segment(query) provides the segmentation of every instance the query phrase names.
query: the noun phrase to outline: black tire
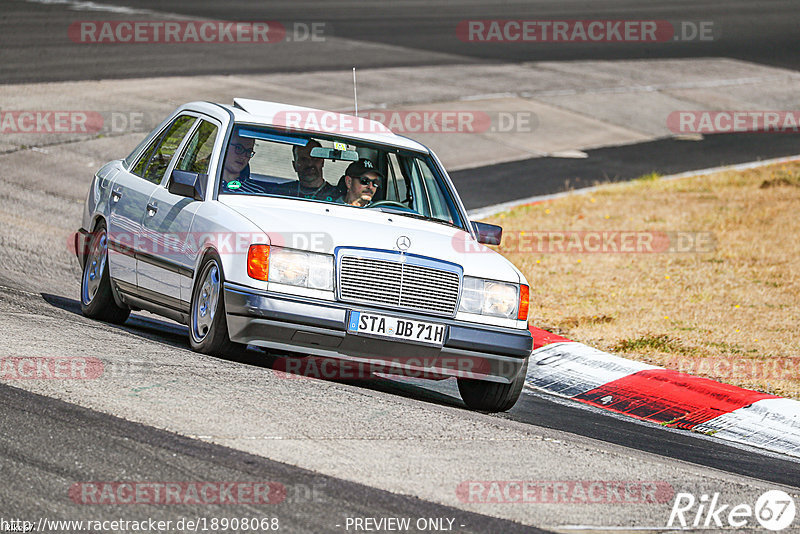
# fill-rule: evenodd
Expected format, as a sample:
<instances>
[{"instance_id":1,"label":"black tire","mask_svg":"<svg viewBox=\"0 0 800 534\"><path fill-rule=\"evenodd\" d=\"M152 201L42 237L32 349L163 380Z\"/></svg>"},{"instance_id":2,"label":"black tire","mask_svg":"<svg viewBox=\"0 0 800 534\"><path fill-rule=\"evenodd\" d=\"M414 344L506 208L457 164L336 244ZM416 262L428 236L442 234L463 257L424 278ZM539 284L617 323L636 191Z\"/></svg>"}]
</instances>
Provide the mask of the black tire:
<instances>
[{"instance_id":1,"label":"black tire","mask_svg":"<svg viewBox=\"0 0 800 534\"><path fill-rule=\"evenodd\" d=\"M209 252L204 259L194 285L190 306L189 322L190 344L192 350L206 354L225 357L229 357L243 353L246 349L245 345L232 342L228 333L224 301L224 275L220 258L215 252Z\"/></svg>"},{"instance_id":2,"label":"black tire","mask_svg":"<svg viewBox=\"0 0 800 534\"><path fill-rule=\"evenodd\" d=\"M460 394L467 407L473 410L493 413L507 411L515 405L522 391L527 373L528 363L528 358L526 358L516 378L511 383L506 384L470 379L459 378L457 381Z\"/></svg>"},{"instance_id":3,"label":"black tire","mask_svg":"<svg viewBox=\"0 0 800 534\"><path fill-rule=\"evenodd\" d=\"M100 221L91 236L81 278L81 312L87 317L121 325L130 316L130 308L118 306L113 295L109 277L107 243L107 233L105 223Z\"/></svg>"}]
</instances>

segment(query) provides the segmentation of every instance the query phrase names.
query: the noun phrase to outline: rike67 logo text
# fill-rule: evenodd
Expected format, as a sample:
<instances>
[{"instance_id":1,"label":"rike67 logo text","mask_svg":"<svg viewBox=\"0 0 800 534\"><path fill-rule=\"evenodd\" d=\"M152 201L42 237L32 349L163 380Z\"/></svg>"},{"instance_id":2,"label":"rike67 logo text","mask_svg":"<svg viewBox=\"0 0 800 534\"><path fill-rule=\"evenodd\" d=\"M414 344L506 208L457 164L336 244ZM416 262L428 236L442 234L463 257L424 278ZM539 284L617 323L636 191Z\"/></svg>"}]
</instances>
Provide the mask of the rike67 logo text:
<instances>
[{"instance_id":1,"label":"rike67 logo text","mask_svg":"<svg viewBox=\"0 0 800 534\"><path fill-rule=\"evenodd\" d=\"M712 495L703 494L697 499L694 494L681 492L676 494L672 509L666 527L737 528L755 528L754 520L763 528L773 531L780 531L790 526L794 520L796 512L794 498L780 490L771 490L760 495L753 506L746 503L724 503L717 492Z\"/></svg>"}]
</instances>

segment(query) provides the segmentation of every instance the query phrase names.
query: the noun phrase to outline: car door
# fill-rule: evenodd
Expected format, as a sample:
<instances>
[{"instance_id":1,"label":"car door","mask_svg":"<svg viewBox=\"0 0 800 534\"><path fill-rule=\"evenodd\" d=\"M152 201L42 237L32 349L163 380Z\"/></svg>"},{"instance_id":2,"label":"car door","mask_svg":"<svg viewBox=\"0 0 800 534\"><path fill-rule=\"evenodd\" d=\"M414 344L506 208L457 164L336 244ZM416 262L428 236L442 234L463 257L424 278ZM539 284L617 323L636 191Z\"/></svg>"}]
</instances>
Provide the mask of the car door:
<instances>
[{"instance_id":1,"label":"car door","mask_svg":"<svg viewBox=\"0 0 800 534\"><path fill-rule=\"evenodd\" d=\"M109 273L122 291L135 293L138 287L137 274L137 255L142 252L141 241L141 225L149 198L160 183L172 154L168 153L168 143L178 137L180 141L197 118L186 114L176 117L163 131L156 135L130 170L121 170L117 175L111 190L108 223L108 249Z\"/></svg>"},{"instance_id":2,"label":"car door","mask_svg":"<svg viewBox=\"0 0 800 534\"><path fill-rule=\"evenodd\" d=\"M208 175L214 147L221 125L214 119L204 117L198 121L180 149L180 158L174 158L176 163L170 166L161 185L154 190L148 202L142 225L142 241L150 254L140 256L137 265L139 287L153 299L166 306L182 311L188 311L189 295L181 295L181 283L191 285L194 263L194 249L192 237L189 233L192 221L201 201L170 193L168 189L173 169Z\"/></svg>"}]
</instances>

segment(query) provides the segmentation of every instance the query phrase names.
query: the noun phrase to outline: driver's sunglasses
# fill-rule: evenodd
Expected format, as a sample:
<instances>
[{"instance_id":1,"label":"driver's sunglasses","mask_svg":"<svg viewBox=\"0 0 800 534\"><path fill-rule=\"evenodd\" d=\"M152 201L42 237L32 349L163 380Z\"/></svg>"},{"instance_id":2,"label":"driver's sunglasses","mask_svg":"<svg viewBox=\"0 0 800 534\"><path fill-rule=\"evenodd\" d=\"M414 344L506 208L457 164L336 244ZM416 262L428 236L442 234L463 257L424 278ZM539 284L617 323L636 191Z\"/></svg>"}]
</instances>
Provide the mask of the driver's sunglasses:
<instances>
[{"instance_id":1,"label":"driver's sunglasses","mask_svg":"<svg viewBox=\"0 0 800 534\"><path fill-rule=\"evenodd\" d=\"M255 150L249 149L243 145L238 143L233 143L229 145L234 148L235 153L238 155L246 154L248 158L252 158L255 154Z\"/></svg>"},{"instance_id":2,"label":"driver's sunglasses","mask_svg":"<svg viewBox=\"0 0 800 534\"><path fill-rule=\"evenodd\" d=\"M371 184L377 189L380 188L380 180L378 179L374 179L374 180L364 177L360 177L359 180L361 184L361 185L365 186Z\"/></svg>"}]
</instances>

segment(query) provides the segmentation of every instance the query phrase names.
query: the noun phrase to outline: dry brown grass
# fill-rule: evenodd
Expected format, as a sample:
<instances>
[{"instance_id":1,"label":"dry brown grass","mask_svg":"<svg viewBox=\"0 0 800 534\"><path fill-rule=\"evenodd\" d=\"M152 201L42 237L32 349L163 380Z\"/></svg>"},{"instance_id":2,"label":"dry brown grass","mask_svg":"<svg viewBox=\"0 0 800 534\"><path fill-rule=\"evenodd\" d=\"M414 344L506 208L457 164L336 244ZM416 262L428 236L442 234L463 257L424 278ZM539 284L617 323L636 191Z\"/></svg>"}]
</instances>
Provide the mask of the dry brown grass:
<instances>
[{"instance_id":1,"label":"dry brown grass","mask_svg":"<svg viewBox=\"0 0 800 534\"><path fill-rule=\"evenodd\" d=\"M800 164L787 164L740 172L729 172L665 182L651 177L624 184L606 186L595 192L521 207L486 220L504 226L504 240L500 250L523 271L531 285L531 324L626 357L778 395L800 398ZM515 232L544 230L637 231L692 231L713 233L717 243L713 252L631 253L541 253L519 248Z\"/></svg>"}]
</instances>

